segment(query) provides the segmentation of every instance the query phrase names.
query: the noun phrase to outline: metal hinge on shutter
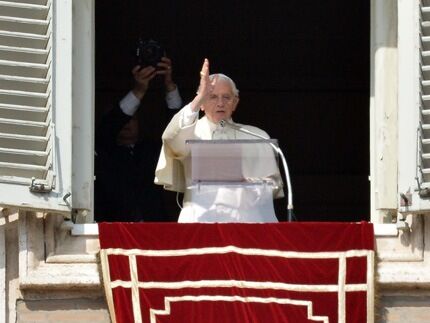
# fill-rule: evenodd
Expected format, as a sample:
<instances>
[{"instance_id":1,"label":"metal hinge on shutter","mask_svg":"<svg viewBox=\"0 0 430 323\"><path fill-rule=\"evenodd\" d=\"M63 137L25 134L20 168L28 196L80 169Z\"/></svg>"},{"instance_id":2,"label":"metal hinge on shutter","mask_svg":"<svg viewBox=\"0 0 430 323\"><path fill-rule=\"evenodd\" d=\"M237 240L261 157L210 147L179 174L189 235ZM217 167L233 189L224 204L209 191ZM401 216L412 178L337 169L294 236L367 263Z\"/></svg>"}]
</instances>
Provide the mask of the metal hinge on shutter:
<instances>
[{"instance_id":1,"label":"metal hinge on shutter","mask_svg":"<svg viewBox=\"0 0 430 323\"><path fill-rule=\"evenodd\" d=\"M37 180L33 177L29 188L31 192L38 193L47 193L51 191L55 188L55 176L52 171L49 171L46 180Z\"/></svg>"}]
</instances>

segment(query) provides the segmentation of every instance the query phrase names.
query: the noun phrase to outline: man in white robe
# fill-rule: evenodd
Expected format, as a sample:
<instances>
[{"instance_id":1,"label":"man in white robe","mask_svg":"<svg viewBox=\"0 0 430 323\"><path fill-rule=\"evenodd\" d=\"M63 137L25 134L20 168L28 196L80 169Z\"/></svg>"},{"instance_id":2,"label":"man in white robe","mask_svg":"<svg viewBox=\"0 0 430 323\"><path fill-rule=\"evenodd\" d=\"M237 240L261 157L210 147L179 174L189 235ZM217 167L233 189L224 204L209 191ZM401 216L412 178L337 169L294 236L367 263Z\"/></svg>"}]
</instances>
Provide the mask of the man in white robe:
<instances>
[{"instance_id":1,"label":"man in white robe","mask_svg":"<svg viewBox=\"0 0 430 323\"><path fill-rule=\"evenodd\" d=\"M239 102L239 94L234 82L228 77L222 74L209 75L209 61L205 59L200 75L200 84L196 97L176 114L166 128L162 136L163 145L156 171L155 183L164 186L165 189L184 193L183 207L178 222L277 222L273 207L273 198L283 197L282 181L276 161L275 155L268 145L261 146L261 144L249 146L254 151L253 155L271 157L265 158L264 162L257 160L244 160L243 166L243 174L245 181L251 182L256 178L248 178L248 174L258 175L259 179L264 179L264 184L254 186L250 185L241 187L236 185L228 185L221 187L208 186L204 188L195 189L191 180L191 168L190 145L186 144L186 140L199 139L209 140L216 139L248 139L269 138L266 132L258 128L234 123L231 117ZM222 126L222 121L226 121L236 126ZM199 119L198 115L201 109L206 115ZM256 135L238 131L239 127Z\"/></svg>"}]
</instances>

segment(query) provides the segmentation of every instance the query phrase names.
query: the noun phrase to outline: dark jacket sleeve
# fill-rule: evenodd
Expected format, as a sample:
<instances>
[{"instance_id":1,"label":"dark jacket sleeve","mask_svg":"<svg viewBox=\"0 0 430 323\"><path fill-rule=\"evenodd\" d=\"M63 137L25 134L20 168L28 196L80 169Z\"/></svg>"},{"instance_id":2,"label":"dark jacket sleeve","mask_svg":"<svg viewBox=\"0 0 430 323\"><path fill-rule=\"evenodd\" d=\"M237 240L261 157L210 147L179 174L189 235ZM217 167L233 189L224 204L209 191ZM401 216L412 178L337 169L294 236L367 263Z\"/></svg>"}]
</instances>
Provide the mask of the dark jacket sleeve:
<instances>
[{"instance_id":1,"label":"dark jacket sleeve","mask_svg":"<svg viewBox=\"0 0 430 323\"><path fill-rule=\"evenodd\" d=\"M95 144L97 153L107 150L116 145L116 140L119 133L126 123L130 122L131 116L125 114L118 105L103 116L101 123L96 132Z\"/></svg>"},{"instance_id":2,"label":"dark jacket sleeve","mask_svg":"<svg viewBox=\"0 0 430 323\"><path fill-rule=\"evenodd\" d=\"M118 211L118 199L116 195L112 193L112 187L109 186L112 179L112 174L115 163L117 151L116 139L119 133L124 126L131 118L131 117L123 113L118 105L103 116L101 122L96 130L95 139L95 150L96 152L94 161L95 165L95 169L94 208L95 221L115 221Z\"/></svg>"}]
</instances>

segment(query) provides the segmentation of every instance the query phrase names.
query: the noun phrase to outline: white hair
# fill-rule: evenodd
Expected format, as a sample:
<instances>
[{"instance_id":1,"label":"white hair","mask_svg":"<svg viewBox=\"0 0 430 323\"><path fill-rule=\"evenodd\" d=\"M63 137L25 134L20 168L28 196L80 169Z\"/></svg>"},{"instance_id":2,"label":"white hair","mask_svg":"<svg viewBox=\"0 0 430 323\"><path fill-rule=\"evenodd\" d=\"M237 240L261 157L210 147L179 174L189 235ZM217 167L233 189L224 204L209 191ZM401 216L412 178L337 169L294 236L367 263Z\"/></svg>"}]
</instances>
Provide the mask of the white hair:
<instances>
[{"instance_id":1,"label":"white hair","mask_svg":"<svg viewBox=\"0 0 430 323\"><path fill-rule=\"evenodd\" d=\"M218 78L218 82L220 80L228 82L230 85L234 96L239 97L239 91L236 86L235 82L229 77L224 74L220 73L215 73L217 74L212 74L208 77L211 81L216 77Z\"/></svg>"}]
</instances>

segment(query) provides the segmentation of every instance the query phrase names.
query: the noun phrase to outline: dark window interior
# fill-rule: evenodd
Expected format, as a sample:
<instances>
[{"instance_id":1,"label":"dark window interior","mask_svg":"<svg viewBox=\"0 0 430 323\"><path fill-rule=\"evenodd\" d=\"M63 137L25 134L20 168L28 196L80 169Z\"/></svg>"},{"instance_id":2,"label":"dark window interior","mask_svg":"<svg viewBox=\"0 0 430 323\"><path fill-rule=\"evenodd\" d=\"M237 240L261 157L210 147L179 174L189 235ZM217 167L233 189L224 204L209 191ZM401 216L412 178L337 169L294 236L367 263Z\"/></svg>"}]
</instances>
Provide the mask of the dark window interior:
<instances>
[{"instance_id":1,"label":"dark window interior","mask_svg":"<svg viewBox=\"0 0 430 323\"><path fill-rule=\"evenodd\" d=\"M234 79L240 91L241 102L234 117L235 121L260 127L278 140L287 157L293 183L295 214L299 221L353 221L368 220L370 210L369 157L370 1L317 1L303 0L251 2L233 0L227 1L123 1L105 0L96 2L96 122L100 121L103 111L114 104L131 89L132 81L130 71L134 62L134 46L140 35L158 40L164 44L174 63L174 77L186 104L193 98L198 82L201 63L205 57L210 59L212 72L223 72ZM161 83L155 81L142 104L143 135L159 139L168 119L165 111ZM169 206L169 215L173 221L178 213L174 193L166 192ZM286 200L276 200L276 207L279 220L286 220Z\"/></svg>"}]
</instances>

